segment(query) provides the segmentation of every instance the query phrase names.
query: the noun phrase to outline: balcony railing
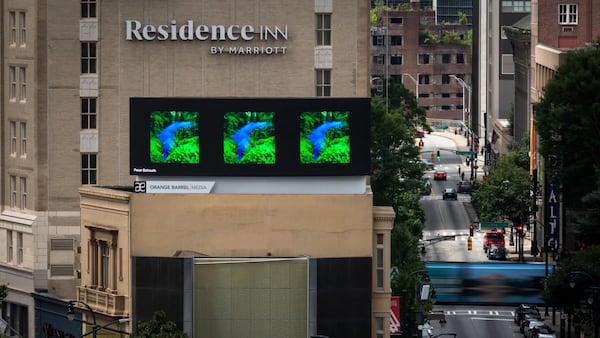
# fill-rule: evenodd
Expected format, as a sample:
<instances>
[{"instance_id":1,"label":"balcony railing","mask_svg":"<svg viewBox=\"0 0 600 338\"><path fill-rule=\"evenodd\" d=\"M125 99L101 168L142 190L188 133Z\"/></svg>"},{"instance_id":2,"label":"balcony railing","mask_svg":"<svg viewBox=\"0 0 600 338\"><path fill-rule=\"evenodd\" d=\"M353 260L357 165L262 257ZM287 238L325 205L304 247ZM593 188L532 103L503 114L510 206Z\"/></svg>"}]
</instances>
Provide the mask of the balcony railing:
<instances>
[{"instance_id":1,"label":"balcony railing","mask_svg":"<svg viewBox=\"0 0 600 338\"><path fill-rule=\"evenodd\" d=\"M126 296L113 293L113 291L101 290L91 287L79 286L77 288L77 300L78 300L87 304L96 312L110 316L128 316L129 314L126 308Z\"/></svg>"}]
</instances>

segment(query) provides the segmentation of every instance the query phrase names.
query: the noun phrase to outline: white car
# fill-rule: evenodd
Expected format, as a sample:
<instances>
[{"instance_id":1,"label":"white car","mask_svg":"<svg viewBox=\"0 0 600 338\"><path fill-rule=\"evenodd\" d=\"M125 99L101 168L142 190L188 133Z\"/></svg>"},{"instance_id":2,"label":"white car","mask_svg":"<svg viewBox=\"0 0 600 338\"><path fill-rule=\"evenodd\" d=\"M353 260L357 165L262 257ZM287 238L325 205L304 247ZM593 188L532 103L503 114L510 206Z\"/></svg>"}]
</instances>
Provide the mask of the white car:
<instances>
[{"instance_id":1,"label":"white car","mask_svg":"<svg viewBox=\"0 0 600 338\"><path fill-rule=\"evenodd\" d=\"M536 329L545 325L544 321L532 320L530 322L529 320L528 326L525 327L523 333L525 338L533 338L532 333L536 331L533 329Z\"/></svg>"},{"instance_id":2,"label":"white car","mask_svg":"<svg viewBox=\"0 0 600 338\"><path fill-rule=\"evenodd\" d=\"M533 338L557 338L556 333L556 332L549 327L545 325L538 327L532 329L530 337Z\"/></svg>"}]
</instances>

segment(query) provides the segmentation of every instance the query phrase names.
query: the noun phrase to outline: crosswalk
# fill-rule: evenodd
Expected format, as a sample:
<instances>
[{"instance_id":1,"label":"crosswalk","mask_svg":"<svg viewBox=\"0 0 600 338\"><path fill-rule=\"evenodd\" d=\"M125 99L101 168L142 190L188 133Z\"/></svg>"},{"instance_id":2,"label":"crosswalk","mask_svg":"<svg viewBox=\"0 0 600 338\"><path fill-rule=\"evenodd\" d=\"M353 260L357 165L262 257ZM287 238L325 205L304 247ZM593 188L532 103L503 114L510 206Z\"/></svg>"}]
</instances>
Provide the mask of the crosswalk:
<instances>
[{"instance_id":1,"label":"crosswalk","mask_svg":"<svg viewBox=\"0 0 600 338\"><path fill-rule=\"evenodd\" d=\"M447 310L443 312L447 316L482 316L501 317L514 318L514 311L504 310L491 310L486 309L472 310L465 309L463 310Z\"/></svg>"}]
</instances>

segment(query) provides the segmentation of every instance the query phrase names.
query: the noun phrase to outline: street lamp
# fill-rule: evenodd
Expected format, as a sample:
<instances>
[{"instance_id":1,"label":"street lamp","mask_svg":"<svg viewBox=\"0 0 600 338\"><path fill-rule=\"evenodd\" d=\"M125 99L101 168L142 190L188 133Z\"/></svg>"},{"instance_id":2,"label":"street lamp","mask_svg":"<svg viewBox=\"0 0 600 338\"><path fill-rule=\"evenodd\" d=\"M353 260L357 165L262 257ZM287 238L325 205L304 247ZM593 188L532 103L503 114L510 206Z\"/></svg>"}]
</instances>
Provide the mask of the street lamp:
<instances>
[{"instance_id":1,"label":"street lamp","mask_svg":"<svg viewBox=\"0 0 600 338\"><path fill-rule=\"evenodd\" d=\"M407 76L414 82L415 86L415 95L418 105L419 99L419 85L418 81L410 74L408 73L404 73L402 74Z\"/></svg>"},{"instance_id":2,"label":"street lamp","mask_svg":"<svg viewBox=\"0 0 600 338\"><path fill-rule=\"evenodd\" d=\"M451 74L450 73L449 77L454 79L461 85L462 89L462 104L463 108L462 121L464 126L466 127L466 117L469 111L470 111L471 91L471 86L466 83L463 79L455 75ZM465 89L469 90L468 91L469 99L468 104L469 108L467 110L465 103L466 102L465 95Z\"/></svg>"},{"instance_id":3,"label":"street lamp","mask_svg":"<svg viewBox=\"0 0 600 338\"><path fill-rule=\"evenodd\" d=\"M592 292L587 298L587 302L592 308L592 319L594 326L594 338L600 338L599 323L600 325L600 303L599 305L600 297L600 287L597 281L593 276L588 273L584 271L571 271L569 274L569 285L571 288L575 288L577 284L576 276L581 276L587 278L594 284L588 288Z\"/></svg>"},{"instance_id":4,"label":"street lamp","mask_svg":"<svg viewBox=\"0 0 600 338\"><path fill-rule=\"evenodd\" d=\"M92 329L91 331L80 336L80 338L90 335L95 338L97 337L97 332L111 325L116 324L128 323L131 319L127 317L119 318L106 324L99 326L97 324L95 313L93 309L86 303L82 301L76 300L70 300L67 311L67 319L71 321L74 319L74 313L75 315L74 307L77 303L81 304L91 313L92 319Z\"/></svg>"}]
</instances>

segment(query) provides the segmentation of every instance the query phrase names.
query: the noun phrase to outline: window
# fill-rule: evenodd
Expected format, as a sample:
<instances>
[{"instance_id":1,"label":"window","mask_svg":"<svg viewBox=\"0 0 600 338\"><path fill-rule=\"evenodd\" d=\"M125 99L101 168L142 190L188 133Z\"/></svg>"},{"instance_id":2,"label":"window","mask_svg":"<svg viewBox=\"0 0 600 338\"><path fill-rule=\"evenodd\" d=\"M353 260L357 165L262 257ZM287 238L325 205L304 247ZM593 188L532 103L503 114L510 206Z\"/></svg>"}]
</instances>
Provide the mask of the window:
<instances>
[{"instance_id":1,"label":"window","mask_svg":"<svg viewBox=\"0 0 600 338\"><path fill-rule=\"evenodd\" d=\"M384 330L384 318L382 317L376 317L376 337L379 338L383 338L384 336L385 331Z\"/></svg>"},{"instance_id":2,"label":"window","mask_svg":"<svg viewBox=\"0 0 600 338\"><path fill-rule=\"evenodd\" d=\"M418 76L419 84L430 84L430 76L426 74L419 74Z\"/></svg>"},{"instance_id":3,"label":"window","mask_svg":"<svg viewBox=\"0 0 600 338\"><path fill-rule=\"evenodd\" d=\"M384 283L383 279L384 275L384 234L377 234L376 237L377 244L376 249L376 288L380 289L384 287Z\"/></svg>"},{"instance_id":4,"label":"window","mask_svg":"<svg viewBox=\"0 0 600 338\"><path fill-rule=\"evenodd\" d=\"M20 90L19 95L19 101L23 102L26 101L26 90L27 86L26 79L26 68L24 67L19 67L19 86Z\"/></svg>"},{"instance_id":5,"label":"window","mask_svg":"<svg viewBox=\"0 0 600 338\"><path fill-rule=\"evenodd\" d=\"M54 238L50 240L50 255L49 257L50 275L54 277L61 276L67 276L72 277L74 273L74 251L75 241L67 238Z\"/></svg>"},{"instance_id":6,"label":"window","mask_svg":"<svg viewBox=\"0 0 600 338\"><path fill-rule=\"evenodd\" d=\"M376 35L372 37L372 45L375 46L384 46L384 36L382 35Z\"/></svg>"},{"instance_id":7,"label":"window","mask_svg":"<svg viewBox=\"0 0 600 338\"><path fill-rule=\"evenodd\" d=\"M14 121L10 121L9 125L10 143L10 156L12 157L16 157L17 149L17 141L16 126L16 122Z\"/></svg>"},{"instance_id":8,"label":"window","mask_svg":"<svg viewBox=\"0 0 600 338\"><path fill-rule=\"evenodd\" d=\"M16 101L17 85L17 67L13 66L9 66L9 100L14 101Z\"/></svg>"},{"instance_id":9,"label":"window","mask_svg":"<svg viewBox=\"0 0 600 338\"><path fill-rule=\"evenodd\" d=\"M16 208L17 206L17 177L11 175L9 179L10 181L10 204L11 208Z\"/></svg>"},{"instance_id":10,"label":"window","mask_svg":"<svg viewBox=\"0 0 600 338\"><path fill-rule=\"evenodd\" d=\"M320 14L316 14L316 46L331 46L331 14L326 14L322 13Z\"/></svg>"},{"instance_id":11,"label":"window","mask_svg":"<svg viewBox=\"0 0 600 338\"><path fill-rule=\"evenodd\" d=\"M97 118L96 111L97 113L96 104L96 98L81 98L81 129L96 129L96 116Z\"/></svg>"},{"instance_id":12,"label":"window","mask_svg":"<svg viewBox=\"0 0 600 338\"><path fill-rule=\"evenodd\" d=\"M9 31L9 45L14 47L15 45L16 47L16 33L17 29L16 18L16 12L10 10L9 15L9 23L8 27Z\"/></svg>"},{"instance_id":13,"label":"window","mask_svg":"<svg viewBox=\"0 0 600 338\"><path fill-rule=\"evenodd\" d=\"M25 12L19 12L19 45L23 48L26 44L26 17Z\"/></svg>"},{"instance_id":14,"label":"window","mask_svg":"<svg viewBox=\"0 0 600 338\"><path fill-rule=\"evenodd\" d=\"M331 71L327 69L316 69L316 96L331 96Z\"/></svg>"},{"instance_id":15,"label":"window","mask_svg":"<svg viewBox=\"0 0 600 338\"><path fill-rule=\"evenodd\" d=\"M390 23L393 24L403 24L403 17L394 17L390 18Z\"/></svg>"},{"instance_id":16,"label":"window","mask_svg":"<svg viewBox=\"0 0 600 338\"><path fill-rule=\"evenodd\" d=\"M20 125L20 155L21 157L25 157L27 153L27 125L25 122L21 122Z\"/></svg>"},{"instance_id":17,"label":"window","mask_svg":"<svg viewBox=\"0 0 600 338\"><path fill-rule=\"evenodd\" d=\"M465 57L464 53L458 53L460 54L456 54L456 63L459 64L464 64L465 62Z\"/></svg>"},{"instance_id":18,"label":"window","mask_svg":"<svg viewBox=\"0 0 600 338\"><path fill-rule=\"evenodd\" d=\"M96 154L90 153L84 153L80 155L82 160L81 166L82 170L82 179L81 184L86 185L97 184L97 161Z\"/></svg>"},{"instance_id":19,"label":"window","mask_svg":"<svg viewBox=\"0 0 600 338\"><path fill-rule=\"evenodd\" d=\"M441 96L443 98L450 98L450 93L442 93Z\"/></svg>"},{"instance_id":20,"label":"window","mask_svg":"<svg viewBox=\"0 0 600 338\"><path fill-rule=\"evenodd\" d=\"M451 63L451 55L449 54L442 54L442 62L443 64L447 64Z\"/></svg>"},{"instance_id":21,"label":"window","mask_svg":"<svg viewBox=\"0 0 600 338\"><path fill-rule=\"evenodd\" d=\"M19 232L17 232L17 262L15 263L19 264L19 265L23 263L23 233Z\"/></svg>"},{"instance_id":22,"label":"window","mask_svg":"<svg viewBox=\"0 0 600 338\"><path fill-rule=\"evenodd\" d=\"M107 241L100 241L99 243L101 258L100 269L99 274L100 272L100 281L99 286L106 288L108 288L111 286L109 282L110 280L110 247Z\"/></svg>"},{"instance_id":23,"label":"window","mask_svg":"<svg viewBox=\"0 0 600 338\"><path fill-rule=\"evenodd\" d=\"M398 74L392 74L390 77L392 82L397 84L402 83L402 75Z\"/></svg>"},{"instance_id":24,"label":"window","mask_svg":"<svg viewBox=\"0 0 600 338\"><path fill-rule=\"evenodd\" d=\"M383 54L379 55L373 56L373 64L380 65L386 64L385 63L385 56L386 55Z\"/></svg>"},{"instance_id":25,"label":"window","mask_svg":"<svg viewBox=\"0 0 600 338\"><path fill-rule=\"evenodd\" d=\"M3 320L9 325L6 325L10 328L11 336L20 337L28 337L29 331L28 308L27 306L14 303L4 300L2 303L1 315Z\"/></svg>"},{"instance_id":26,"label":"window","mask_svg":"<svg viewBox=\"0 0 600 338\"><path fill-rule=\"evenodd\" d=\"M96 0L82 0L81 3L81 18L95 18L96 16Z\"/></svg>"},{"instance_id":27,"label":"window","mask_svg":"<svg viewBox=\"0 0 600 338\"><path fill-rule=\"evenodd\" d=\"M393 46L401 46L402 44L402 36L394 35L390 37L392 38L391 39L390 44Z\"/></svg>"},{"instance_id":28,"label":"window","mask_svg":"<svg viewBox=\"0 0 600 338\"><path fill-rule=\"evenodd\" d=\"M13 231L9 230L7 230L7 262L9 263L13 261L14 254L13 251Z\"/></svg>"},{"instance_id":29,"label":"window","mask_svg":"<svg viewBox=\"0 0 600 338\"><path fill-rule=\"evenodd\" d=\"M27 178L25 177L20 177L20 191L21 201L20 208L23 209L27 209Z\"/></svg>"},{"instance_id":30,"label":"window","mask_svg":"<svg viewBox=\"0 0 600 338\"><path fill-rule=\"evenodd\" d=\"M419 96L417 97L422 98L429 98L431 96L430 93L419 93Z\"/></svg>"},{"instance_id":31,"label":"window","mask_svg":"<svg viewBox=\"0 0 600 338\"><path fill-rule=\"evenodd\" d=\"M81 42L81 74L96 74L96 42Z\"/></svg>"},{"instance_id":32,"label":"window","mask_svg":"<svg viewBox=\"0 0 600 338\"><path fill-rule=\"evenodd\" d=\"M456 97L461 98L463 97L463 93L461 92L457 92L456 95Z\"/></svg>"},{"instance_id":33,"label":"window","mask_svg":"<svg viewBox=\"0 0 600 338\"><path fill-rule=\"evenodd\" d=\"M502 3L502 12L507 13L528 13L531 11L531 7L530 0L503 0Z\"/></svg>"},{"instance_id":34,"label":"window","mask_svg":"<svg viewBox=\"0 0 600 338\"><path fill-rule=\"evenodd\" d=\"M430 55L428 54L419 54L418 56L419 64L430 64Z\"/></svg>"},{"instance_id":35,"label":"window","mask_svg":"<svg viewBox=\"0 0 600 338\"><path fill-rule=\"evenodd\" d=\"M447 105L442 105L441 108L443 110L450 110L451 108L451 106Z\"/></svg>"},{"instance_id":36,"label":"window","mask_svg":"<svg viewBox=\"0 0 600 338\"><path fill-rule=\"evenodd\" d=\"M559 4L559 24L577 24L577 4Z\"/></svg>"},{"instance_id":37,"label":"window","mask_svg":"<svg viewBox=\"0 0 600 338\"><path fill-rule=\"evenodd\" d=\"M442 74L442 84L449 84L450 82L450 76L447 74Z\"/></svg>"},{"instance_id":38,"label":"window","mask_svg":"<svg viewBox=\"0 0 600 338\"><path fill-rule=\"evenodd\" d=\"M390 61L391 64L394 65L401 65L402 63L402 55L392 55Z\"/></svg>"}]
</instances>

